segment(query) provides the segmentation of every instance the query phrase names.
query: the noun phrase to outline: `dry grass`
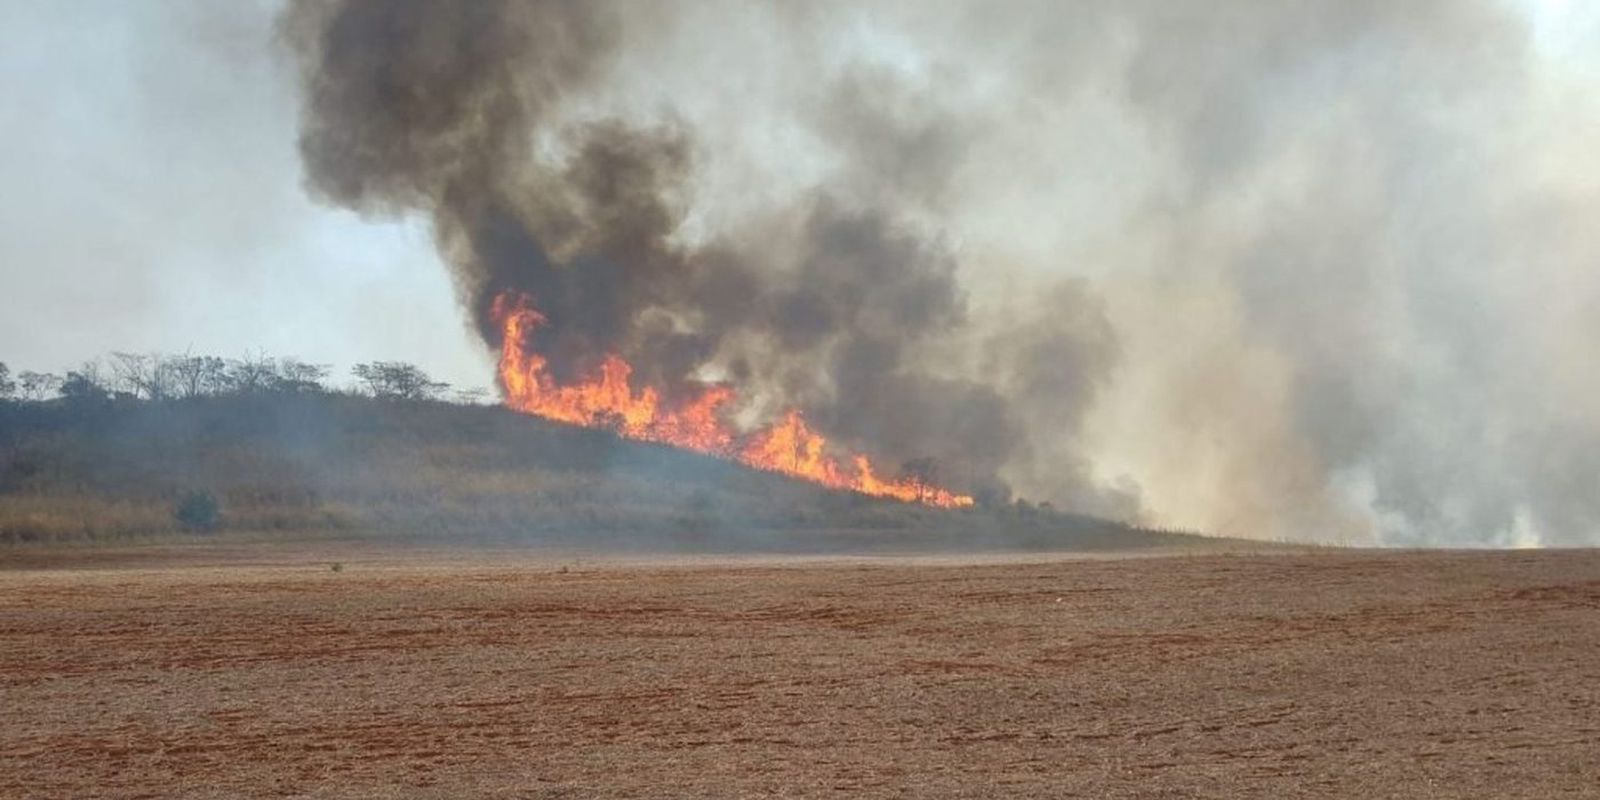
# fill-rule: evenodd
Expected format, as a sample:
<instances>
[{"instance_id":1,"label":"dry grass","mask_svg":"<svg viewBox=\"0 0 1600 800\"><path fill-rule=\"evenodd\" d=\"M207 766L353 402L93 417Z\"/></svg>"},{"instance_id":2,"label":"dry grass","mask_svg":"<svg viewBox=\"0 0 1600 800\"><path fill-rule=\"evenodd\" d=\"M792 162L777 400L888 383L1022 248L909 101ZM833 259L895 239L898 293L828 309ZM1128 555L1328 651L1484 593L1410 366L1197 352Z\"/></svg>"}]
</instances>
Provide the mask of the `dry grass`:
<instances>
[{"instance_id":1,"label":"dry grass","mask_svg":"<svg viewBox=\"0 0 1600 800\"><path fill-rule=\"evenodd\" d=\"M1592 796L1600 781L1600 553L1327 553L982 564L871 562L629 564L513 554L237 549L228 558L272 562L248 566L173 566L184 550L135 568L0 571L0 797L461 797L872 796L1542 798ZM86 551L70 551L52 566L82 565Z\"/></svg>"},{"instance_id":2,"label":"dry grass","mask_svg":"<svg viewBox=\"0 0 1600 800\"><path fill-rule=\"evenodd\" d=\"M164 535L175 530L174 505L190 491L208 492L219 501L224 531L386 531L397 535L544 539L600 535L705 544L724 539L735 547L756 532L838 529L964 532L977 529L1019 540L1127 531L1102 521L1013 507L945 512L828 490L672 448L621 440L607 433L558 425L498 409L332 395L263 395L93 406L0 404L0 544L122 540Z\"/></svg>"}]
</instances>

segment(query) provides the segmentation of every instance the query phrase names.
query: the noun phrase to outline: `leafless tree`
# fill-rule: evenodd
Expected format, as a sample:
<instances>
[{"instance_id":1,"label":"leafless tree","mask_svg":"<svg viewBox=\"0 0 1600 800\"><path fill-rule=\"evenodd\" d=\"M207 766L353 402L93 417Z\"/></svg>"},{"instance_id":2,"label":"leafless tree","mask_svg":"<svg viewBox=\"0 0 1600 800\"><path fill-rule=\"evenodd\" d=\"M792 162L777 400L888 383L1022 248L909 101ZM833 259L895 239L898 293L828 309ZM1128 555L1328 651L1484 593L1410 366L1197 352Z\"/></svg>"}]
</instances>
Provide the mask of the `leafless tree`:
<instances>
[{"instance_id":1,"label":"leafless tree","mask_svg":"<svg viewBox=\"0 0 1600 800\"><path fill-rule=\"evenodd\" d=\"M329 365L308 363L289 356L279 362L275 375L274 388L279 391L302 393L307 392L321 392L326 390L324 383L330 371Z\"/></svg>"},{"instance_id":2,"label":"leafless tree","mask_svg":"<svg viewBox=\"0 0 1600 800\"><path fill-rule=\"evenodd\" d=\"M275 360L261 352L254 354L247 353L241 358L227 361L225 373L225 384L228 391L243 394L250 394L271 389L276 382L277 372Z\"/></svg>"},{"instance_id":3,"label":"leafless tree","mask_svg":"<svg viewBox=\"0 0 1600 800\"><path fill-rule=\"evenodd\" d=\"M916 485L919 498L924 500L931 495L938 483L939 471L939 465L936 459L924 457L912 459L902 463L901 472L902 477L911 481Z\"/></svg>"},{"instance_id":4,"label":"leafless tree","mask_svg":"<svg viewBox=\"0 0 1600 800\"><path fill-rule=\"evenodd\" d=\"M111 363L113 381L112 388L136 397L157 401L164 400L172 396L177 381L173 370L174 360L155 354L139 354L123 352L113 352Z\"/></svg>"},{"instance_id":5,"label":"leafless tree","mask_svg":"<svg viewBox=\"0 0 1600 800\"><path fill-rule=\"evenodd\" d=\"M440 395L449 389L449 384L431 380L427 374L417 366L402 362L387 362L379 361L359 364L352 369L353 373L371 395L382 398L413 400L429 399Z\"/></svg>"},{"instance_id":6,"label":"leafless tree","mask_svg":"<svg viewBox=\"0 0 1600 800\"><path fill-rule=\"evenodd\" d=\"M55 374L24 371L18 375L19 397L24 400L33 402L42 401L53 395L62 383L62 378Z\"/></svg>"},{"instance_id":7,"label":"leafless tree","mask_svg":"<svg viewBox=\"0 0 1600 800\"><path fill-rule=\"evenodd\" d=\"M182 398L191 398L220 393L225 386L226 363L223 359L212 356L195 356L186 355L167 358L167 367L172 379L172 391L175 396Z\"/></svg>"}]
</instances>

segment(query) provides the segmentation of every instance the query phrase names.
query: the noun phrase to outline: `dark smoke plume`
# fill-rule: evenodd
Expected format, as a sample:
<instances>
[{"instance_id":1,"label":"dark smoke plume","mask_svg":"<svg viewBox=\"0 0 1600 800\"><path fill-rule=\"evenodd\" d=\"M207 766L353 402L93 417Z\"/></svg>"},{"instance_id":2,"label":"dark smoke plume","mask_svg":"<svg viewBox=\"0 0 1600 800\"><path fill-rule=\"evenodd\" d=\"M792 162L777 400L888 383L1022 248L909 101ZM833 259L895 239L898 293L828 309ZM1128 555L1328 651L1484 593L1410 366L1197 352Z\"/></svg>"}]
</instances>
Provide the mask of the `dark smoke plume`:
<instances>
[{"instance_id":1,"label":"dark smoke plume","mask_svg":"<svg viewBox=\"0 0 1600 800\"><path fill-rule=\"evenodd\" d=\"M703 152L692 129L668 115L650 124L570 114L606 76L625 37L625 7L602 3L452 2L295 2L282 26L300 60L306 99L301 145L310 188L331 202L372 214L426 213L487 345L498 349L500 332L488 313L494 297L507 290L527 292L549 320L537 343L559 379L585 374L612 352L635 365L634 381L673 392L709 377L730 377L757 413L798 406L821 431L891 464L932 458L944 480L1004 497L999 471L1023 447L1022 418L993 384L963 376L964 364L939 360L939 348L964 336L969 308L952 251L864 193L811 192L759 222L688 245L678 237L692 200L691 177ZM935 192L952 147L937 120L908 132L876 105L871 76L848 76L822 113L846 156L860 159L886 193L905 180L908 191ZM935 163L879 163L882 156Z\"/></svg>"}]
</instances>

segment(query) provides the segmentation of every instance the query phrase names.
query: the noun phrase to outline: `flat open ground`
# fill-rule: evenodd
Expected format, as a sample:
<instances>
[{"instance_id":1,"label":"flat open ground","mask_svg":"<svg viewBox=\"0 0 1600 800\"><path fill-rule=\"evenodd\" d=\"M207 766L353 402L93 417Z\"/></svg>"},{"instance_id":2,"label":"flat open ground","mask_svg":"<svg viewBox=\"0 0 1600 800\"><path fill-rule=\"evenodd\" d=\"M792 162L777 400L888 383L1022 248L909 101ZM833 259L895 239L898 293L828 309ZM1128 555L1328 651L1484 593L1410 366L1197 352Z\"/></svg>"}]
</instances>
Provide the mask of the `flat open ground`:
<instances>
[{"instance_id":1,"label":"flat open ground","mask_svg":"<svg viewBox=\"0 0 1600 800\"><path fill-rule=\"evenodd\" d=\"M1592 552L1419 553L1378 552L985 561L599 562L501 554L349 558L338 573L314 554L283 562L205 566L191 559L0 571L0 797L639 797L784 795L1182 797L1600 797L1600 554Z\"/></svg>"}]
</instances>

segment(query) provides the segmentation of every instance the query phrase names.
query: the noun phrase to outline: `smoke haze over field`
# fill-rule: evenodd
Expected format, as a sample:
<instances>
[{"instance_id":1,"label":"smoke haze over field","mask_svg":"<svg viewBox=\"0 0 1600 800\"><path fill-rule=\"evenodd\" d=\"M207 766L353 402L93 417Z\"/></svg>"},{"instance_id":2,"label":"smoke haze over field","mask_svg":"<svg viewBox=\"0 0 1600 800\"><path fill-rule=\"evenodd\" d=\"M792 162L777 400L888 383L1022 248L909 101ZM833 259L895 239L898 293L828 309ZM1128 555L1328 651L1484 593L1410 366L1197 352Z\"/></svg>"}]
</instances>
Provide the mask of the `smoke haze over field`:
<instances>
[{"instance_id":1,"label":"smoke haze over field","mask_svg":"<svg viewBox=\"0 0 1600 800\"><path fill-rule=\"evenodd\" d=\"M283 148L269 163L302 172L310 197L378 224L430 231L459 302L491 352L500 346L488 307L501 290L527 291L550 320L539 341L557 375L580 376L611 351L628 357L638 381L673 394L708 379L737 385L746 423L798 406L827 435L890 463L933 457L962 489L1015 493L1082 511L1241 535L1366 544L1600 544L1600 236L1588 220L1599 210L1600 14L1574 3L1467 0L1170 3L1163 0L825 3L442 3L347 0L259 10L223 50L284 85L260 94L291 114L217 112L248 147ZM350 326L372 341L416 335L408 311L452 290L419 269L348 292ZM33 226L7 260L74 240L65 221ZM217 48L216 27L155 22L139 30ZM292 229L304 213L285 198L260 218L274 231ZM214 211L184 224L236 240ZM487 370L470 352L460 371Z\"/></svg>"}]
</instances>

